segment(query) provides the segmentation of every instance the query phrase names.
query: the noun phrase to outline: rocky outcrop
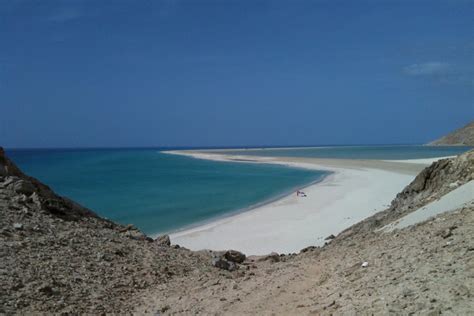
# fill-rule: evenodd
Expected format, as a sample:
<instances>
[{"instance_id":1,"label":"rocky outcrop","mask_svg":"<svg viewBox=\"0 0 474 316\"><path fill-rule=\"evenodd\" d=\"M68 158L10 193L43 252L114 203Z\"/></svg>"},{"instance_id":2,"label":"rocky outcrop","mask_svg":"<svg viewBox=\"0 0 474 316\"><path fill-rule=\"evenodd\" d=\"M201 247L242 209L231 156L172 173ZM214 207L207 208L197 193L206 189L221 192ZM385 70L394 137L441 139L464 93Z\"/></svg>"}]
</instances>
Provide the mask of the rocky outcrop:
<instances>
[{"instance_id":1,"label":"rocky outcrop","mask_svg":"<svg viewBox=\"0 0 474 316\"><path fill-rule=\"evenodd\" d=\"M470 146L474 146L474 121L465 126L439 139L429 143L428 145L451 145Z\"/></svg>"},{"instance_id":2,"label":"rocky outcrop","mask_svg":"<svg viewBox=\"0 0 474 316\"><path fill-rule=\"evenodd\" d=\"M225 270L232 271L238 270L240 268L239 264L243 264L246 259L246 255L241 252L234 250L230 250L226 251L209 251L212 255L212 259L211 263L214 267Z\"/></svg>"},{"instance_id":3,"label":"rocky outcrop","mask_svg":"<svg viewBox=\"0 0 474 316\"><path fill-rule=\"evenodd\" d=\"M455 158L451 158L439 160L433 163L420 172L412 182L399 193L391 203L391 206L386 210L378 213L343 231L337 238L347 238L355 233L363 231L370 231L383 226L400 218L437 199L461 185L466 183L474 179L474 149Z\"/></svg>"},{"instance_id":4,"label":"rocky outcrop","mask_svg":"<svg viewBox=\"0 0 474 316\"><path fill-rule=\"evenodd\" d=\"M239 269L239 267L236 263L229 261L222 257L215 257L216 258L213 258L211 264L215 267L223 270L232 271Z\"/></svg>"},{"instance_id":5,"label":"rocky outcrop","mask_svg":"<svg viewBox=\"0 0 474 316\"><path fill-rule=\"evenodd\" d=\"M226 259L231 262L238 263L242 263L245 261L246 257L246 255L241 252L234 250L229 250L225 252L224 257Z\"/></svg>"},{"instance_id":6,"label":"rocky outcrop","mask_svg":"<svg viewBox=\"0 0 474 316\"><path fill-rule=\"evenodd\" d=\"M155 240L155 243L160 246L170 247L171 245L171 241L169 236L167 235L160 235L162 236L158 236Z\"/></svg>"},{"instance_id":7,"label":"rocky outcrop","mask_svg":"<svg viewBox=\"0 0 474 316\"><path fill-rule=\"evenodd\" d=\"M64 220L77 220L84 217L98 217L95 213L66 198L56 195L50 188L34 178L27 176L6 157L3 148L0 147L0 175L1 179L0 187L28 197L34 193L39 207L54 216L59 217ZM103 220L103 221L109 223L106 225L114 225L112 222Z\"/></svg>"}]
</instances>

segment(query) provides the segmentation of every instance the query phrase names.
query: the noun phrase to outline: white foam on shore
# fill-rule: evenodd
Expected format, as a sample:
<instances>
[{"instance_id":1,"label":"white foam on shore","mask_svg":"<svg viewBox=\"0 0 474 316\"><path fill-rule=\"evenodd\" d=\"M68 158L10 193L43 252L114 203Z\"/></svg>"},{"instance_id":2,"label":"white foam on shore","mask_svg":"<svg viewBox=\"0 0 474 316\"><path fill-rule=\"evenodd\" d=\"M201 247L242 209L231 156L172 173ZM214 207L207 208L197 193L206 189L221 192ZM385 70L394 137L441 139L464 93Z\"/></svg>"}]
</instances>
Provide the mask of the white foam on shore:
<instances>
[{"instance_id":1,"label":"white foam on shore","mask_svg":"<svg viewBox=\"0 0 474 316\"><path fill-rule=\"evenodd\" d=\"M262 255L274 251L282 253L297 252L305 247L313 245L323 245L327 236L338 233L352 225L386 208L398 192L411 182L415 175L410 175L372 168L349 168L329 166L321 163L293 162L273 157L255 157L196 152L173 151L168 153L191 156L195 158L237 162L241 159L245 162L284 164L288 166L330 171L334 173L322 181L306 188L307 197L298 197L294 193L269 204L241 213L186 230L177 232L170 235L172 242L193 250L208 249L220 250L227 249L237 249L251 255Z\"/></svg>"}]
</instances>

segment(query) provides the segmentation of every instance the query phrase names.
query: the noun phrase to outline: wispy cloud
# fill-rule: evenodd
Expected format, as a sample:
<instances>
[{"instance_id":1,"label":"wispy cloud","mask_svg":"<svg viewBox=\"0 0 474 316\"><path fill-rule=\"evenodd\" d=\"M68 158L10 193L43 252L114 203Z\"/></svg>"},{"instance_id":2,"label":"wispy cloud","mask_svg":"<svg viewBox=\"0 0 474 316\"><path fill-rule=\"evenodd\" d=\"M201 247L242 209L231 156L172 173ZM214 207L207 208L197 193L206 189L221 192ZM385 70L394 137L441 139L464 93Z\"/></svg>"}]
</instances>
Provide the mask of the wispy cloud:
<instances>
[{"instance_id":1,"label":"wispy cloud","mask_svg":"<svg viewBox=\"0 0 474 316\"><path fill-rule=\"evenodd\" d=\"M408 75L413 76L434 76L450 74L453 70L453 66L451 64L444 62L427 62L423 63L414 64L407 66L403 68L403 72Z\"/></svg>"},{"instance_id":2,"label":"wispy cloud","mask_svg":"<svg viewBox=\"0 0 474 316\"><path fill-rule=\"evenodd\" d=\"M424 63L413 64L403 68L403 73L408 76L424 78L436 81L436 82L446 84L458 84L472 86L474 85L474 66L470 63L462 65L444 62L428 62Z\"/></svg>"}]
</instances>

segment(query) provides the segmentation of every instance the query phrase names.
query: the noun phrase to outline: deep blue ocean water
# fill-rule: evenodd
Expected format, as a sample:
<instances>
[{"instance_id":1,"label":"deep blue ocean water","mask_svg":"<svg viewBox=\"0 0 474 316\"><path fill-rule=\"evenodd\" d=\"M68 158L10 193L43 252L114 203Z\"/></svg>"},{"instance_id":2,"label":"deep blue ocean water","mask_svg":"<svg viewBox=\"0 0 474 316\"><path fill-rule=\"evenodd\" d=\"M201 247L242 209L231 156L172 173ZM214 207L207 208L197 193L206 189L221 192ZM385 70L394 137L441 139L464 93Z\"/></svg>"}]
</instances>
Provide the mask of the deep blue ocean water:
<instances>
[{"instance_id":1,"label":"deep blue ocean water","mask_svg":"<svg viewBox=\"0 0 474 316\"><path fill-rule=\"evenodd\" d=\"M474 147L434 146L406 145L389 145L385 146L341 146L319 147L285 148L265 148L259 149L255 148L251 148L243 150L230 150L225 153L230 154L263 156L286 157L302 157L325 158L354 159L372 159L393 160L427 158L449 156L456 155L467 151Z\"/></svg>"},{"instance_id":2,"label":"deep blue ocean water","mask_svg":"<svg viewBox=\"0 0 474 316\"><path fill-rule=\"evenodd\" d=\"M100 215L124 224L134 224L148 234L168 232L247 208L285 194L322 178L327 173L280 166L242 163L215 162L162 153L155 149L112 149L101 150L7 150L7 154L17 163L24 172L39 179L51 187L58 193L72 199L93 210Z\"/></svg>"}]
</instances>

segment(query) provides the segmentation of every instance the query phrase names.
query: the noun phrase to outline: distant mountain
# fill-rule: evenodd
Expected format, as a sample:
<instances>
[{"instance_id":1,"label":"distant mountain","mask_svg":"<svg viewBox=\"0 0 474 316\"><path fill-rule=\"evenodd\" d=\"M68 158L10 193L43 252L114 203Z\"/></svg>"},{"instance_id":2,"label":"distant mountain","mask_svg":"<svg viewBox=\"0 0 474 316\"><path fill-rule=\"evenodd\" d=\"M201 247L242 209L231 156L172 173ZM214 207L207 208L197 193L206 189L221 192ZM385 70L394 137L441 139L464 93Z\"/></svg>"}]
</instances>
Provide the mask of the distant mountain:
<instances>
[{"instance_id":1,"label":"distant mountain","mask_svg":"<svg viewBox=\"0 0 474 316\"><path fill-rule=\"evenodd\" d=\"M465 126L452 132L447 135L432 142L428 143L428 145L445 145L474 146L474 120Z\"/></svg>"}]
</instances>

